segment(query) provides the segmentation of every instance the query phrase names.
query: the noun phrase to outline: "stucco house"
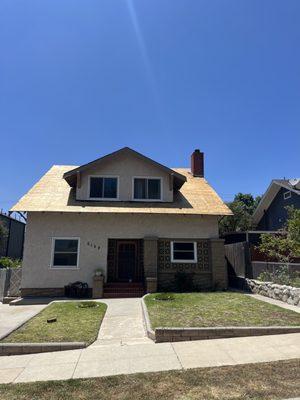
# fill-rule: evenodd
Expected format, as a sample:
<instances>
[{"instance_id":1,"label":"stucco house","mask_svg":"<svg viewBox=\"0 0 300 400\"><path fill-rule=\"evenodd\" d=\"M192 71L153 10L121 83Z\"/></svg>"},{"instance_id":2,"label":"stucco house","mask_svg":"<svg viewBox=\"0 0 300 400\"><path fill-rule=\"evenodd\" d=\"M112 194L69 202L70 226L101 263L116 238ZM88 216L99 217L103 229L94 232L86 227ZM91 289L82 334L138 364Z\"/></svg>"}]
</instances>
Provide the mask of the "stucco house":
<instances>
[{"instance_id":1,"label":"stucco house","mask_svg":"<svg viewBox=\"0 0 300 400\"><path fill-rule=\"evenodd\" d=\"M81 166L54 165L10 211L28 212L24 247L23 270L21 289L23 296L45 295L60 296L64 294L64 286L73 281L85 281L92 289L95 270L101 268L105 279L104 294L119 295L126 287L127 293L140 291L171 290L175 288L176 273L184 272L191 276L195 290L227 287L227 274L224 258L224 244L218 234L218 219L224 215L231 215L230 211L204 178L204 154L196 149L191 157L191 168L169 168L127 147Z\"/></svg>"}]
</instances>

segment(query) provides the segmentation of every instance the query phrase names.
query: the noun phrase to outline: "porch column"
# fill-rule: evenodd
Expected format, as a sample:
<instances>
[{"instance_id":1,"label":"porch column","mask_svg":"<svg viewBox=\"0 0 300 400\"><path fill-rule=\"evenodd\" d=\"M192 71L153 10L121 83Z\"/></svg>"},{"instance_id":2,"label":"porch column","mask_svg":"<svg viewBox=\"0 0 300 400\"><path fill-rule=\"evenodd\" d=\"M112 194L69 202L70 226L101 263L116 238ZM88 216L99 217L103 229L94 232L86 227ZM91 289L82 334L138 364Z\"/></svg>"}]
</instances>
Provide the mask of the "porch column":
<instances>
[{"instance_id":1,"label":"porch column","mask_svg":"<svg viewBox=\"0 0 300 400\"><path fill-rule=\"evenodd\" d=\"M211 255L211 264L212 268L213 286L217 289L227 289L228 285L228 277L227 268L225 260L225 256L224 239L210 239Z\"/></svg>"},{"instance_id":2,"label":"porch column","mask_svg":"<svg viewBox=\"0 0 300 400\"><path fill-rule=\"evenodd\" d=\"M158 255L157 252L158 247L157 245L158 237L144 237L144 273L146 288L147 293L157 292L157 259Z\"/></svg>"}]
</instances>

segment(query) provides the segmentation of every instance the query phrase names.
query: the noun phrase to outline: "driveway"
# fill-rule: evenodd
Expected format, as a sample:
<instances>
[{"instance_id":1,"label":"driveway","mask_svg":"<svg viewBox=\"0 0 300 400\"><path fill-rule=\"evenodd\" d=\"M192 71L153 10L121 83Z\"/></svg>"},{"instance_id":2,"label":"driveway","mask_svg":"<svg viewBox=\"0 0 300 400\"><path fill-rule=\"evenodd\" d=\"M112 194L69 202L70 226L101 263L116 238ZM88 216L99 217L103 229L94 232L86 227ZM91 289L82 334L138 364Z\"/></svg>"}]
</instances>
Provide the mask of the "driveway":
<instances>
[{"instance_id":1,"label":"driveway","mask_svg":"<svg viewBox=\"0 0 300 400\"><path fill-rule=\"evenodd\" d=\"M35 305L13 306L9 306L8 304L4 304L0 303L0 339L2 338L34 316L44 308L47 306L45 305Z\"/></svg>"}]
</instances>

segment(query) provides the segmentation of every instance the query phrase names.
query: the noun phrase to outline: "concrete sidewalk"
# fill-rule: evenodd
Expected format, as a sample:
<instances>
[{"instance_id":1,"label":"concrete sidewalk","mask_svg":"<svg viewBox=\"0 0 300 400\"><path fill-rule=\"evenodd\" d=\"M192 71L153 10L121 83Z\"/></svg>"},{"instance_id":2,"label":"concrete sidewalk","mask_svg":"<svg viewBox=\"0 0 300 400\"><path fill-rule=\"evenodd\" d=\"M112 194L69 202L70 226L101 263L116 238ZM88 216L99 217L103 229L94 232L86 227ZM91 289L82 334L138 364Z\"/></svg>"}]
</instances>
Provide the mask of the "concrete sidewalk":
<instances>
[{"instance_id":1,"label":"concrete sidewalk","mask_svg":"<svg viewBox=\"0 0 300 400\"><path fill-rule=\"evenodd\" d=\"M149 372L229 365L264 362L300 358L300 334L266 336L212 340L170 343L155 344L152 342L136 344L107 344L92 346L81 350L14 356L5 356L0 358L1 363L0 372L0 383L44 381L49 380L62 380L74 378L84 378L143 372Z\"/></svg>"},{"instance_id":2,"label":"concrete sidewalk","mask_svg":"<svg viewBox=\"0 0 300 400\"><path fill-rule=\"evenodd\" d=\"M251 294L247 293L245 294L258 300L259 300L275 305L288 310L293 311L297 313L300 313L300 308L299 306L291 305L279 300L274 299L264 296L257 294Z\"/></svg>"},{"instance_id":3,"label":"concrete sidewalk","mask_svg":"<svg viewBox=\"0 0 300 400\"><path fill-rule=\"evenodd\" d=\"M100 330L97 341L92 345L85 349L40 354L0 357L0 383L40 381L47 380L62 380L74 378L83 378L135 373L185 369L190 368L232 365L273 361L296 358L300 358L300 334L294 334L238 338L156 344L146 337L143 322L141 304L141 299L113 299L100 301L108 303L108 309Z\"/></svg>"}]
</instances>

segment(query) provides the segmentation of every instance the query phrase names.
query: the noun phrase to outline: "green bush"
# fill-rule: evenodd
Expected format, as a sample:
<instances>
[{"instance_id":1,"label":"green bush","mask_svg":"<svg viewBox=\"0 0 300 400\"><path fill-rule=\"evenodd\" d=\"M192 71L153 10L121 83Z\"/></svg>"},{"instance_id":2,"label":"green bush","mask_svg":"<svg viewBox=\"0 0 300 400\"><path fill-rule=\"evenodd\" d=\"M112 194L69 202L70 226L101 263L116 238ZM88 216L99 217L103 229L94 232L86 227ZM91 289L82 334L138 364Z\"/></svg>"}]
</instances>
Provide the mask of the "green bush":
<instances>
[{"instance_id":1,"label":"green bush","mask_svg":"<svg viewBox=\"0 0 300 400\"><path fill-rule=\"evenodd\" d=\"M94 301L85 301L80 303L79 303L78 307L81 308L90 308L97 307L98 305L98 303Z\"/></svg>"},{"instance_id":2,"label":"green bush","mask_svg":"<svg viewBox=\"0 0 300 400\"><path fill-rule=\"evenodd\" d=\"M164 301L170 301L175 299L175 298L174 294L170 293L160 293L156 295L155 296L155 300Z\"/></svg>"},{"instance_id":3,"label":"green bush","mask_svg":"<svg viewBox=\"0 0 300 400\"><path fill-rule=\"evenodd\" d=\"M175 283L176 291L181 292L192 292L194 289L193 280L193 276L191 273L181 272L177 272L175 275Z\"/></svg>"},{"instance_id":4,"label":"green bush","mask_svg":"<svg viewBox=\"0 0 300 400\"><path fill-rule=\"evenodd\" d=\"M266 271L262 272L258 277L258 281L259 280L266 282L272 282L278 284L292 286L296 287L300 287L300 273L298 272L290 272L288 266L284 265L282 265L276 269L272 272Z\"/></svg>"},{"instance_id":5,"label":"green bush","mask_svg":"<svg viewBox=\"0 0 300 400\"><path fill-rule=\"evenodd\" d=\"M1 257L0 260L0 267L5 268L16 268L21 266L21 261L20 259L16 259L8 257Z\"/></svg>"}]
</instances>

